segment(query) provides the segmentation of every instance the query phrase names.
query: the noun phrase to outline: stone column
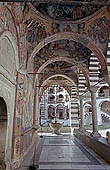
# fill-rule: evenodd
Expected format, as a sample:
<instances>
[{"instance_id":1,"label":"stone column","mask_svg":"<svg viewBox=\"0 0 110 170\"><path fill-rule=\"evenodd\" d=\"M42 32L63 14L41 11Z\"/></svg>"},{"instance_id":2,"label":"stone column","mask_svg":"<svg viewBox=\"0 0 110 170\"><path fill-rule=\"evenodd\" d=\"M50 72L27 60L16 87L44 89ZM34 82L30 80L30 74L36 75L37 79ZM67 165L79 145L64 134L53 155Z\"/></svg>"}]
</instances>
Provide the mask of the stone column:
<instances>
[{"instance_id":1,"label":"stone column","mask_svg":"<svg viewBox=\"0 0 110 170\"><path fill-rule=\"evenodd\" d=\"M91 87L90 89L91 95L92 109L92 117L93 131L91 134L91 136L96 137L100 137L101 136L98 132L98 127L97 114L97 110L96 97L96 92L98 88L99 87Z\"/></svg>"},{"instance_id":2,"label":"stone column","mask_svg":"<svg viewBox=\"0 0 110 170\"><path fill-rule=\"evenodd\" d=\"M65 105L64 110L64 118L65 120L67 115L66 114L67 109Z\"/></svg>"},{"instance_id":3,"label":"stone column","mask_svg":"<svg viewBox=\"0 0 110 170\"><path fill-rule=\"evenodd\" d=\"M83 99L84 97L83 96L79 96L80 102L80 129L81 131L85 131L84 126L84 122L83 109Z\"/></svg>"},{"instance_id":4,"label":"stone column","mask_svg":"<svg viewBox=\"0 0 110 170\"><path fill-rule=\"evenodd\" d=\"M36 113L36 88L34 91L34 102L33 115L33 126L36 127L37 123L37 122L36 118L37 120Z\"/></svg>"},{"instance_id":5,"label":"stone column","mask_svg":"<svg viewBox=\"0 0 110 170\"><path fill-rule=\"evenodd\" d=\"M36 94L36 121L38 128L39 126L40 121L39 123L40 120L40 112L39 99L39 83L37 79L37 81Z\"/></svg>"}]
</instances>

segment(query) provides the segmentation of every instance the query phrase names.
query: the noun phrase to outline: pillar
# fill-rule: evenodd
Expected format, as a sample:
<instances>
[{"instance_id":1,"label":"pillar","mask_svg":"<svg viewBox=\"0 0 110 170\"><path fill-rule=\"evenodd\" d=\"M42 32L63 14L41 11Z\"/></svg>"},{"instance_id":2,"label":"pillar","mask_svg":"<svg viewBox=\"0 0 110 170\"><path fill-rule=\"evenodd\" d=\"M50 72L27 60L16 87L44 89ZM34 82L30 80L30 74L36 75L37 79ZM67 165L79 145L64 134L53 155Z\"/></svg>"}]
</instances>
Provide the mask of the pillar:
<instances>
[{"instance_id":1,"label":"pillar","mask_svg":"<svg viewBox=\"0 0 110 170\"><path fill-rule=\"evenodd\" d=\"M91 95L92 109L92 117L93 131L91 134L91 136L96 137L100 137L101 136L98 132L98 127L97 114L97 110L96 97L96 92L98 88L99 87L91 87L90 89Z\"/></svg>"},{"instance_id":2,"label":"pillar","mask_svg":"<svg viewBox=\"0 0 110 170\"><path fill-rule=\"evenodd\" d=\"M37 123L37 122L36 118L37 120L36 113L36 88L34 91L34 103L33 116L33 126L36 127Z\"/></svg>"},{"instance_id":3,"label":"pillar","mask_svg":"<svg viewBox=\"0 0 110 170\"><path fill-rule=\"evenodd\" d=\"M37 79L36 93L36 124L39 129L40 119L40 107L39 104L40 106L39 99L39 83Z\"/></svg>"},{"instance_id":4,"label":"pillar","mask_svg":"<svg viewBox=\"0 0 110 170\"><path fill-rule=\"evenodd\" d=\"M84 122L83 109L83 99L84 97L83 96L79 96L80 102L80 129L81 131L85 131L84 126Z\"/></svg>"},{"instance_id":5,"label":"pillar","mask_svg":"<svg viewBox=\"0 0 110 170\"><path fill-rule=\"evenodd\" d=\"M65 120L67 116L67 107L65 105L64 110L64 116L63 114Z\"/></svg>"},{"instance_id":6,"label":"pillar","mask_svg":"<svg viewBox=\"0 0 110 170\"><path fill-rule=\"evenodd\" d=\"M78 101L77 88L73 86L72 88L71 97L71 122L72 132L74 128L78 128L79 126L78 112L78 106L79 108L78 103Z\"/></svg>"}]
</instances>

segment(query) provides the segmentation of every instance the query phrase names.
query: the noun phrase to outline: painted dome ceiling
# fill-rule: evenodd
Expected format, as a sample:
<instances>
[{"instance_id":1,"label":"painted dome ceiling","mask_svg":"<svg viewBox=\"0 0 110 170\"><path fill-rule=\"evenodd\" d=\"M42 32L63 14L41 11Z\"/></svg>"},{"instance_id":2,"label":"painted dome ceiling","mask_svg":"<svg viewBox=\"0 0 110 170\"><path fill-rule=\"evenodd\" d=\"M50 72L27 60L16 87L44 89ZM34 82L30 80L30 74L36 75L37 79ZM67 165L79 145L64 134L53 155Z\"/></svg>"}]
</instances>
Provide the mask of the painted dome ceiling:
<instances>
[{"instance_id":1,"label":"painted dome ceiling","mask_svg":"<svg viewBox=\"0 0 110 170\"><path fill-rule=\"evenodd\" d=\"M52 19L61 19L72 20L76 20L81 19L92 14L101 8L103 6L97 5L84 5L72 3L71 5L67 4L63 4L59 3L61 4L53 3L44 3L32 2L32 5L41 13L45 16L47 16L51 18ZM97 0L97 2L107 2L107 0ZM88 0L88 2L92 2L94 0ZM83 0L79 0L83 2L85 1Z\"/></svg>"},{"instance_id":2,"label":"painted dome ceiling","mask_svg":"<svg viewBox=\"0 0 110 170\"><path fill-rule=\"evenodd\" d=\"M83 45L77 42L65 40L59 40L61 41L56 41L47 45L37 53L34 59L35 69L38 70L40 66L50 59L53 59L61 57L63 58L67 58L74 59L74 61L78 63L82 63L84 66L88 67L89 63L89 59L91 55L91 51ZM73 64L75 65L75 63L74 63L68 64L64 62L60 61L61 62L54 63L49 65L48 67L51 70L55 69L54 70L54 72L56 67L57 69L55 70L58 70L58 68L69 70L67 69L73 66Z\"/></svg>"}]
</instances>

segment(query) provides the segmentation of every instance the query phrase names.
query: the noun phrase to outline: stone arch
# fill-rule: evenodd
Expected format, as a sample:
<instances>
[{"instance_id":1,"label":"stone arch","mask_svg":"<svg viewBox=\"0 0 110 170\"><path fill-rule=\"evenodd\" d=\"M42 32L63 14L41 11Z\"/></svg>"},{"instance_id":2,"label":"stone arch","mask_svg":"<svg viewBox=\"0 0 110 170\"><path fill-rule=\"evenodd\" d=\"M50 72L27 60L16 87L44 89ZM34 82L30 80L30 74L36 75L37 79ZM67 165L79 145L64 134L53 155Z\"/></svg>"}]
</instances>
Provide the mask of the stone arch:
<instances>
[{"instance_id":1,"label":"stone arch","mask_svg":"<svg viewBox=\"0 0 110 170\"><path fill-rule=\"evenodd\" d=\"M54 102L55 102L55 96L52 94L48 96L48 101L49 103Z\"/></svg>"},{"instance_id":2,"label":"stone arch","mask_svg":"<svg viewBox=\"0 0 110 170\"><path fill-rule=\"evenodd\" d=\"M69 81L74 85L75 85L74 81L65 75L59 74L55 74L57 75L54 75L45 80L41 86L43 86L41 87L40 88L40 95L42 92L43 88L42 87L45 86L45 85L48 80L57 76L61 76L65 78Z\"/></svg>"},{"instance_id":3,"label":"stone arch","mask_svg":"<svg viewBox=\"0 0 110 170\"><path fill-rule=\"evenodd\" d=\"M48 108L48 119L54 119L55 113L55 107L53 105L49 105Z\"/></svg>"},{"instance_id":4,"label":"stone arch","mask_svg":"<svg viewBox=\"0 0 110 170\"><path fill-rule=\"evenodd\" d=\"M62 92L59 92L57 95L57 100L62 102L63 101L65 96L64 95Z\"/></svg>"},{"instance_id":5,"label":"stone arch","mask_svg":"<svg viewBox=\"0 0 110 170\"><path fill-rule=\"evenodd\" d=\"M84 111L84 125L88 125L92 124L92 103L90 101L86 101L83 105Z\"/></svg>"},{"instance_id":6,"label":"stone arch","mask_svg":"<svg viewBox=\"0 0 110 170\"><path fill-rule=\"evenodd\" d=\"M53 82L49 83L44 87L43 86L41 90L40 88L40 96L39 94L40 98L40 101L42 96L42 95L45 90L49 87L53 85L59 85L65 89L65 91L66 89L68 93L71 97L71 89L66 87L65 86L64 84L60 83L56 83L56 81L51 81Z\"/></svg>"},{"instance_id":7,"label":"stone arch","mask_svg":"<svg viewBox=\"0 0 110 170\"><path fill-rule=\"evenodd\" d=\"M74 42L78 42L82 44L91 50L91 53L92 51L97 58L98 58L101 65L103 71L106 72L107 72L107 69L105 57L103 53L91 39L86 37L85 35L81 35L77 33L71 32L63 32L65 33L61 32L63 33L57 33L50 36L41 41L34 49L29 59L28 63L29 65L29 61L32 61L36 54L37 53L44 47L48 44L55 41L60 40L66 39L76 41Z\"/></svg>"},{"instance_id":8,"label":"stone arch","mask_svg":"<svg viewBox=\"0 0 110 170\"><path fill-rule=\"evenodd\" d=\"M88 85L89 85L89 80L87 72L88 74L88 70L83 68L83 66L76 63L74 59L72 59L65 57L66 58L62 57L57 57L52 59L51 59L46 62L38 69L37 74L35 80L35 85L37 80L38 80L39 74L40 72L41 74L41 72L47 65L53 63L51 62L61 61L65 61L65 62L77 64L77 65L82 71L84 75Z\"/></svg>"},{"instance_id":9,"label":"stone arch","mask_svg":"<svg viewBox=\"0 0 110 170\"><path fill-rule=\"evenodd\" d=\"M106 99L105 99L99 103L100 111L104 112L108 114L109 113L110 115L110 101ZM106 108L106 106L107 106L107 107ZM102 109L102 107L103 107L103 108ZM107 111L107 109L108 109L108 110Z\"/></svg>"},{"instance_id":10,"label":"stone arch","mask_svg":"<svg viewBox=\"0 0 110 170\"><path fill-rule=\"evenodd\" d=\"M91 105L92 107L92 103L90 101L86 101L83 105L83 107L87 104Z\"/></svg>"},{"instance_id":11,"label":"stone arch","mask_svg":"<svg viewBox=\"0 0 110 170\"><path fill-rule=\"evenodd\" d=\"M101 97L108 97L109 96L109 85L107 84L105 84L99 87L97 93L98 91L98 96ZM108 92L105 93L104 90L108 91Z\"/></svg>"},{"instance_id":12,"label":"stone arch","mask_svg":"<svg viewBox=\"0 0 110 170\"><path fill-rule=\"evenodd\" d=\"M56 108L56 118L63 119L64 119L64 107L62 103L61 103L57 105Z\"/></svg>"},{"instance_id":13,"label":"stone arch","mask_svg":"<svg viewBox=\"0 0 110 170\"><path fill-rule=\"evenodd\" d=\"M17 28L17 24L15 20L15 17L12 12L11 9L6 6L2 5L0 7L0 12L1 16L0 20L3 16L3 22L1 22L0 29L1 27L0 32L1 33L6 32L10 32L14 40L18 46L19 48L19 38ZM18 52L19 54L19 50L18 48ZM10 19L10 23L9 21Z\"/></svg>"},{"instance_id":14,"label":"stone arch","mask_svg":"<svg viewBox=\"0 0 110 170\"><path fill-rule=\"evenodd\" d=\"M14 53L15 60L16 68L17 72L19 69L19 58L18 51L18 47L14 38L12 34L10 33L12 32L6 31L2 33L0 37L0 41L2 41L2 39L6 39L5 38L9 41L12 46Z\"/></svg>"},{"instance_id":15,"label":"stone arch","mask_svg":"<svg viewBox=\"0 0 110 170\"><path fill-rule=\"evenodd\" d=\"M5 152L5 156L4 161L5 159L6 168L9 169L10 167L11 158L12 148L12 140L13 126L14 110L14 101L12 100L15 96L15 90L14 86L12 90L8 90L8 86L6 89L5 83L3 86L1 83L0 90L0 97L3 98L6 104L7 108L7 127L8 125L6 136L6 141ZM11 101L13 102L10 102Z\"/></svg>"},{"instance_id":16,"label":"stone arch","mask_svg":"<svg viewBox=\"0 0 110 170\"><path fill-rule=\"evenodd\" d=\"M10 31L6 31L2 33L0 37L0 47L1 45L0 54L0 97L3 97L4 101L5 100L7 107L7 117L8 115L7 122L8 126L7 130L6 139L5 157L6 169L10 169L11 158L12 148L12 140L13 130L14 112L14 107L15 101L12 99L15 99L15 91L16 85L15 87L16 81L16 75L18 70L19 72L19 61L18 46L17 42ZM9 64L9 68L8 66Z\"/></svg>"},{"instance_id":17,"label":"stone arch","mask_svg":"<svg viewBox=\"0 0 110 170\"><path fill-rule=\"evenodd\" d=\"M102 99L101 103L100 101L98 105L98 106L101 117L101 119L102 123L106 122L110 122L110 103L109 99Z\"/></svg>"}]
</instances>

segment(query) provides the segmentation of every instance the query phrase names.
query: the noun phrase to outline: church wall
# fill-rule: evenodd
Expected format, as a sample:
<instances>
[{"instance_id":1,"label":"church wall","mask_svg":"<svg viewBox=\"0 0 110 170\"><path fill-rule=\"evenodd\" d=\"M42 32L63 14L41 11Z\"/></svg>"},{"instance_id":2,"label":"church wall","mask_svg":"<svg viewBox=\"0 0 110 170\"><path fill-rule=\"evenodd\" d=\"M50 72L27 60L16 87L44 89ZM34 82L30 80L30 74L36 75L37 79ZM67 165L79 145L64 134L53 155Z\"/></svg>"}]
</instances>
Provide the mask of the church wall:
<instances>
[{"instance_id":1,"label":"church wall","mask_svg":"<svg viewBox=\"0 0 110 170\"><path fill-rule=\"evenodd\" d=\"M15 52L16 46L16 45L12 39L13 39L10 33L8 32L4 32L0 37L0 73L0 97L4 97L3 98L6 103L7 109L7 123L6 138L5 153L4 160L6 164L7 170L11 169L10 168L11 159L12 145L13 123L14 113L14 108L15 100L14 102L15 97L15 93L16 77L16 67L20 64L16 64L17 52Z\"/></svg>"},{"instance_id":2,"label":"church wall","mask_svg":"<svg viewBox=\"0 0 110 170\"><path fill-rule=\"evenodd\" d=\"M19 167L19 166L25 155L28 151L29 148L34 141L34 133L35 135L33 128L33 104L34 100L33 89L32 85L29 79L24 75L20 73L18 73L17 80L16 98L15 111L15 121L14 128L13 145L13 149L12 160L11 169L15 169L15 168Z\"/></svg>"},{"instance_id":3,"label":"church wall","mask_svg":"<svg viewBox=\"0 0 110 170\"><path fill-rule=\"evenodd\" d=\"M5 161L7 166L7 170L8 170L8 169L10 166L11 160L12 144L12 139L13 125L14 109L14 102L13 98L15 98L15 86L14 86L6 79L4 77L0 75L0 97L3 97L4 101L5 100L7 107L7 111L8 121L7 126L6 139L5 154Z\"/></svg>"}]
</instances>

